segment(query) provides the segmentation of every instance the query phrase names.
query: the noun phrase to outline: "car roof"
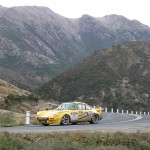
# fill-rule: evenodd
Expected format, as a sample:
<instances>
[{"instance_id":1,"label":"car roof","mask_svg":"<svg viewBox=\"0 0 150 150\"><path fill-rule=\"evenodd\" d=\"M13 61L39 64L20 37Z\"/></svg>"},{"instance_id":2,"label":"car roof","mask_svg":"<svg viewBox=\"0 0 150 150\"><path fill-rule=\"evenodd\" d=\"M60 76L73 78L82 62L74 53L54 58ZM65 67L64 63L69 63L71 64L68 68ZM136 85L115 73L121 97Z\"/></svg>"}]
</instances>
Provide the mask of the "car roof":
<instances>
[{"instance_id":1,"label":"car roof","mask_svg":"<svg viewBox=\"0 0 150 150\"><path fill-rule=\"evenodd\" d=\"M63 102L66 103L71 103L82 104L86 104L86 103L78 101L75 101L71 102Z\"/></svg>"}]
</instances>

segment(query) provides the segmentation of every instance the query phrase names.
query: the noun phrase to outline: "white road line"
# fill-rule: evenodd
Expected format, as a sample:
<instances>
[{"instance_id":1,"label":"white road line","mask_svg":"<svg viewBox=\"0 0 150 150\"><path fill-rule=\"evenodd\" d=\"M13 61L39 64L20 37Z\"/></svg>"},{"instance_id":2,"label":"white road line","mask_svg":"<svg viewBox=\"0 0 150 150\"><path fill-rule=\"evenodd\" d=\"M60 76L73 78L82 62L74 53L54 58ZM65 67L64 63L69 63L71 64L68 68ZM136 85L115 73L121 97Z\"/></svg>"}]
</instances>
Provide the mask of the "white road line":
<instances>
[{"instance_id":1,"label":"white road line","mask_svg":"<svg viewBox=\"0 0 150 150\"><path fill-rule=\"evenodd\" d=\"M138 117L136 118L131 120L123 121L119 121L122 122L130 122L142 119L142 116L138 115L128 114L130 115Z\"/></svg>"},{"instance_id":2,"label":"white road line","mask_svg":"<svg viewBox=\"0 0 150 150\"><path fill-rule=\"evenodd\" d=\"M142 119L142 116L138 115L130 114L128 115L135 116L136 116L136 118L131 120L122 121L112 122L107 123L103 123L101 124L106 124L119 123L129 122L136 121Z\"/></svg>"}]
</instances>

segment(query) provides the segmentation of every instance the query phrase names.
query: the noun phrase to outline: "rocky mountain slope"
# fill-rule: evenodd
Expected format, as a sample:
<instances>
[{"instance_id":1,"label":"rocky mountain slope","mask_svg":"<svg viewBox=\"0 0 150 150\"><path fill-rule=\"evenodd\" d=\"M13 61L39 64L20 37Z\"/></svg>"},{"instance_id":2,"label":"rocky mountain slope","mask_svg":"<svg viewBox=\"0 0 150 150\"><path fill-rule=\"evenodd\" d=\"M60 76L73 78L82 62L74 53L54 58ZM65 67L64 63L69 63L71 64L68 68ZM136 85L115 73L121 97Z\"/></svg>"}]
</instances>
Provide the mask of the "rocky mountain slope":
<instances>
[{"instance_id":1,"label":"rocky mountain slope","mask_svg":"<svg viewBox=\"0 0 150 150\"><path fill-rule=\"evenodd\" d=\"M6 108L7 104L5 102L5 97L6 97L11 94L16 95L25 95L26 96L32 93L28 92L30 91L23 90L5 81L0 79L0 109L2 109Z\"/></svg>"},{"instance_id":2,"label":"rocky mountain slope","mask_svg":"<svg viewBox=\"0 0 150 150\"><path fill-rule=\"evenodd\" d=\"M133 41L137 40L144 41L150 41L150 27L146 26L135 20L130 20L122 16L112 15L101 18L95 18L88 15L84 15L80 18L76 19L72 19L66 18L55 13L49 9L45 7L16 7L8 8L0 6L0 78L4 79L20 87L27 89L34 89L43 83L49 80L67 69L71 66L79 62L84 58L88 56L98 49L106 48L119 43L126 41Z\"/></svg>"},{"instance_id":3,"label":"rocky mountain slope","mask_svg":"<svg viewBox=\"0 0 150 150\"><path fill-rule=\"evenodd\" d=\"M0 79L0 114L7 112L6 110L9 110L15 112L19 112L24 114L27 112L25 111L30 111L32 113L36 113L40 110L43 110L47 108L49 109L53 109L57 107L59 105L58 102L39 100L33 100L32 97L28 97L30 98L28 100L24 100L24 96L29 96L33 93L30 92L25 90L23 90L5 81ZM21 97L17 100L18 99L13 99L13 97L10 99L6 101L6 97L11 95L12 96L19 96Z\"/></svg>"},{"instance_id":4,"label":"rocky mountain slope","mask_svg":"<svg viewBox=\"0 0 150 150\"><path fill-rule=\"evenodd\" d=\"M31 93L29 91L23 90L13 85L8 83L8 82L5 81L0 79L0 101L4 101L4 97L10 94L17 94L24 95L28 95Z\"/></svg>"},{"instance_id":5,"label":"rocky mountain slope","mask_svg":"<svg viewBox=\"0 0 150 150\"><path fill-rule=\"evenodd\" d=\"M128 42L121 45L115 46L112 48L105 49L100 51L97 51L91 56L86 59L81 63L77 65L69 71L67 71L43 86L40 90L41 94L45 95L46 97L56 99L60 101L68 101L78 99L82 99L87 102L92 104L116 108L134 110L149 110L150 106L150 44L142 42L132 41L134 42Z\"/></svg>"}]
</instances>

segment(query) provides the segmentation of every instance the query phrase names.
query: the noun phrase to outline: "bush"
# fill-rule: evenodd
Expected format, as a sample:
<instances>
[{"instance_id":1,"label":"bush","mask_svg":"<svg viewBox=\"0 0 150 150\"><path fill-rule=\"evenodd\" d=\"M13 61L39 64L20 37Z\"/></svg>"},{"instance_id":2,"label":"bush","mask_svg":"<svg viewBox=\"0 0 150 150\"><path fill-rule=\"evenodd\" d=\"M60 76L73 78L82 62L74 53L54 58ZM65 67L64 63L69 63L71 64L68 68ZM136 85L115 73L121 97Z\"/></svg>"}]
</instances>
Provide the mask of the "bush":
<instances>
[{"instance_id":1,"label":"bush","mask_svg":"<svg viewBox=\"0 0 150 150\"><path fill-rule=\"evenodd\" d=\"M13 94L9 94L6 98L5 96L5 102L8 103L11 101L20 101L31 100L38 101L39 99L38 95L32 93L32 94L26 96L26 95Z\"/></svg>"},{"instance_id":2,"label":"bush","mask_svg":"<svg viewBox=\"0 0 150 150\"><path fill-rule=\"evenodd\" d=\"M53 144L52 147L53 150L75 150L80 149L82 148L78 145L80 144L77 144L72 141L72 142L69 140L63 140L59 141Z\"/></svg>"},{"instance_id":3,"label":"bush","mask_svg":"<svg viewBox=\"0 0 150 150\"><path fill-rule=\"evenodd\" d=\"M77 132L77 133L70 131L72 132L57 132L43 133L36 134L38 133L33 133L21 134L23 133L17 134L12 134L11 137L5 133L5 135L1 136L4 133L0 133L0 150L15 150L19 149L32 150L49 150L47 149L54 150L150 150L150 134L148 133L123 133L119 132L113 133L106 133L96 132L98 133L92 132Z\"/></svg>"},{"instance_id":4,"label":"bush","mask_svg":"<svg viewBox=\"0 0 150 150\"><path fill-rule=\"evenodd\" d=\"M24 148L24 145L20 140L14 139L11 137L7 136L3 136L0 140L0 150L20 150Z\"/></svg>"},{"instance_id":5,"label":"bush","mask_svg":"<svg viewBox=\"0 0 150 150\"><path fill-rule=\"evenodd\" d=\"M12 126L16 126L17 124L14 114L11 112L6 112L8 113L4 113L0 115L0 126L4 126L7 127Z\"/></svg>"},{"instance_id":6,"label":"bush","mask_svg":"<svg viewBox=\"0 0 150 150\"><path fill-rule=\"evenodd\" d=\"M137 150L150 150L150 143L149 143L146 141L140 141L137 147Z\"/></svg>"}]
</instances>

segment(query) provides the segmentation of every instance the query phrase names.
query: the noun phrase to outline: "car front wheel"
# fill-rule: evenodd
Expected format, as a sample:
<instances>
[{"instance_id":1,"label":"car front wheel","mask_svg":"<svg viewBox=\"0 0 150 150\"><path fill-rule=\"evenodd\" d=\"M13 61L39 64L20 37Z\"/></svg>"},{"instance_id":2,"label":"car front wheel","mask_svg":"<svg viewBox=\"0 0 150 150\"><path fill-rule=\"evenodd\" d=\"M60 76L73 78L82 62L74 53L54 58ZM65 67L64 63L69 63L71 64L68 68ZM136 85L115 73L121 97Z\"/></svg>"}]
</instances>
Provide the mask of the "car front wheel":
<instances>
[{"instance_id":1,"label":"car front wheel","mask_svg":"<svg viewBox=\"0 0 150 150\"><path fill-rule=\"evenodd\" d=\"M61 125L68 125L70 122L70 117L68 115L64 115L61 120Z\"/></svg>"},{"instance_id":2,"label":"car front wheel","mask_svg":"<svg viewBox=\"0 0 150 150\"><path fill-rule=\"evenodd\" d=\"M95 115L92 116L90 123L93 124L97 124L99 120L99 116L95 114Z\"/></svg>"},{"instance_id":3,"label":"car front wheel","mask_svg":"<svg viewBox=\"0 0 150 150\"><path fill-rule=\"evenodd\" d=\"M49 124L43 124L41 125L48 126L49 126Z\"/></svg>"}]
</instances>

